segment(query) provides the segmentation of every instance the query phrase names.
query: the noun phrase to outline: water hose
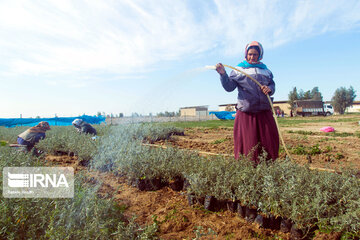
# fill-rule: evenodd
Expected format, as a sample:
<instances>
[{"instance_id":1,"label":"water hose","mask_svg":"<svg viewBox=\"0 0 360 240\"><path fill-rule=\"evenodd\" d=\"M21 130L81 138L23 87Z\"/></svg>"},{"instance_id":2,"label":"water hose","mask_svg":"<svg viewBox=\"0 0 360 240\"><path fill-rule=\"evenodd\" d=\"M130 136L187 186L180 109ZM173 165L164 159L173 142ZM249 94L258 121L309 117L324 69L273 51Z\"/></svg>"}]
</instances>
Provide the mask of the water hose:
<instances>
[{"instance_id":1,"label":"water hose","mask_svg":"<svg viewBox=\"0 0 360 240\"><path fill-rule=\"evenodd\" d=\"M272 108L273 116L275 120L276 125L280 138L281 141L285 151L289 159L291 160L291 157L286 146L281 133L279 127L275 111L271 100L268 94L266 94L267 97L271 107ZM247 77L251 79L253 81L261 88L262 86L259 82L248 74L234 67L227 65L223 64L224 67L227 67L239 72L243 74ZM206 68L211 69L212 69L216 70L216 66L206 66Z\"/></svg>"}]
</instances>

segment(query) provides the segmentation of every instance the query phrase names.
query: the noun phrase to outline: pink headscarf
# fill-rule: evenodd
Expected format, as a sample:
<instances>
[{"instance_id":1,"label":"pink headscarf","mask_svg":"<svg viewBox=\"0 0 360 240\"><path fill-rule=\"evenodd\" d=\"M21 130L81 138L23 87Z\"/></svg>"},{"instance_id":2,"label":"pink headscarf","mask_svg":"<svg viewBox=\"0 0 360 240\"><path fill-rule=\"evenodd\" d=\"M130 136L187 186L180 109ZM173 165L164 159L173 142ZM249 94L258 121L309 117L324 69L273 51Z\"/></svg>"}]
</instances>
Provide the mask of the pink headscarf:
<instances>
[{"instance_id":1,"label":"pink headscarf","mask_svg":"<svg viewBox=\"0 0 360 240\"><path fill-rule=\"evenodd\" d=\"M259 56L258 60L260 63L260 61L263 57L263 53L264 53L262 45L258 42L257 41L254 41L250 42L250 43L246 45L245 50L245 60L247 60L247 55L250 47L256 47L258 48L260 52L259 51Z\"/></svg>"}]
</instances>

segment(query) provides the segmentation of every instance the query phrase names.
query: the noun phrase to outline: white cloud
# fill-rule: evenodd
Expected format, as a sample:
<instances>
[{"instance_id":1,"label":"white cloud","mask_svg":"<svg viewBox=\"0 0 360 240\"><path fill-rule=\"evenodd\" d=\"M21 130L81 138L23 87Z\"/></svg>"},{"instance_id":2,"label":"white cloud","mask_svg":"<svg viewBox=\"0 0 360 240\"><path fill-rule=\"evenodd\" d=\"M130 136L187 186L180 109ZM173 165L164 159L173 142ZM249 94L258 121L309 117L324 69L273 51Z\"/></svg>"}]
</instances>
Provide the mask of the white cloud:
<instances>
[{"instance_id":1,"label":"white cloud","mask_svg":"<svg viewBox=\"0 0 360 240\"><path fill-rule=\"evenodd\" d=\"M253 39L259 40L268 47L276 47L288 42L329 31L346 29L358 27L360 22L360 4L357 0L350 1L320 0L316 1L258 0L241 1L231 0L220 0L191 3L186 1L169 1L165 0L151 1L130 0L116 1L55 1L2 1L0 9L0 48L4 50L0 62L1 74L67 76L73 74L75 78L98 71L127 76L134 72L146 72L162 61L170 61L216 49L230 55L242 54L245 43Z\"/></svg>"}]
</instances>

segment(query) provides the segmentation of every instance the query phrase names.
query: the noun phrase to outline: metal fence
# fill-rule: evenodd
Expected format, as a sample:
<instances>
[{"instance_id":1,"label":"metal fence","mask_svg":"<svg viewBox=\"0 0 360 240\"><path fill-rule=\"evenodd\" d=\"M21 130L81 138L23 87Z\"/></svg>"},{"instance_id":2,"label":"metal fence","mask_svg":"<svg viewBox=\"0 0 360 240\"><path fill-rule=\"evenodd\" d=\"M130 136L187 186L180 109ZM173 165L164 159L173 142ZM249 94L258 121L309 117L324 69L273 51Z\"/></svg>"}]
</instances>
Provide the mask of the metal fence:
<instances>
[{"instance_id":1,"label":"metal fence","mask_svg":"<svg viewBox=\"0 0 360 240\"><path fill-rule=\"evenodd\" d=\"M135 123L150 122L148 123L155 122L175 122L196 121L200 121L215 120L219 120L215 115L211 114L212 115L198 116L186 116L166 117L147 116L133 117L124 117L120 118L108 117L106 119L106 123L112 125L124 124L131 123Z\"/></svg>"}]
</instances>

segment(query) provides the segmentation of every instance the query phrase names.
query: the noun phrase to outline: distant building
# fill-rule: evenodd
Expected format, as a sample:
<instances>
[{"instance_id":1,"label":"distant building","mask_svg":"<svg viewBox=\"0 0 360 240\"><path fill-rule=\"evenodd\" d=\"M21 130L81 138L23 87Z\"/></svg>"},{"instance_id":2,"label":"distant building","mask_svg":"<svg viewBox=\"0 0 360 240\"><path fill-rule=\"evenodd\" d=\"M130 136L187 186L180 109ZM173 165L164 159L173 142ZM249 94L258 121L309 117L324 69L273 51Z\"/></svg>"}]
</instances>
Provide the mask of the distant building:
<instances>
[{"instance_id":1,"label":"distant building","mask_svg":"<svg viewBox=\"0 0 360 240\"><path fill-rule=\"evenodd\" d=\"M273 102L273 106L275 110L276 111L279 107L280 111L284 111L285 116L290 116L290 111L291 111L290 107L291 107L289 103L287 102L289 101L275 101Z\"/></svg>"},{"instance_id":2,"label":"distant building","mask_svg":"<svg viewBox=\"0 0 360 240\"><path fill-rule=\"evenodd\" d=\"M198 106L186 107L180 108L180 116L208 116L208 105L204 106Z\"/></svg>"},{"instance_id":3,"label":"distant building","mask_svg":"<svg viewBox=\"0 0 360 240\"><path fill-rule=\"evenodd\" d=\"M345 112L350 113L360 113L360 101L354 101L352 106L351 106L347 108L346 108Z\"/></svg>"}]
</instances>

